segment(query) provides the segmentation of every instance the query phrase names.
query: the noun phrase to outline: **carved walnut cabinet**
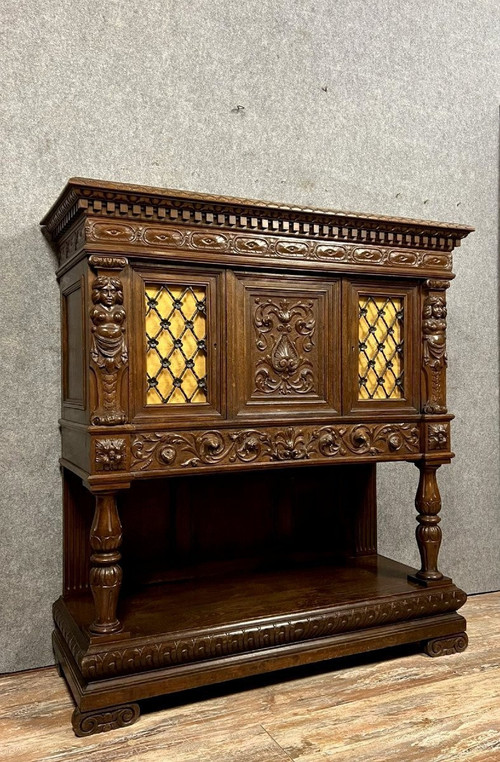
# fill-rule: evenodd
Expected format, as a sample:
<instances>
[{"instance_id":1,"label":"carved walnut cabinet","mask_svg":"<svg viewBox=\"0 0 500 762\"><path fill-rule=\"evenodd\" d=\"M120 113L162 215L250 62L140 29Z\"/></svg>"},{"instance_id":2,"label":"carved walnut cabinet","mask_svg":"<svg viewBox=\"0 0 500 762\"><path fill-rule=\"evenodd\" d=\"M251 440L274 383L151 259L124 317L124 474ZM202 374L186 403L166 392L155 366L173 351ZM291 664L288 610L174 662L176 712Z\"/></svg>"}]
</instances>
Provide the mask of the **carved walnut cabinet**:
<instances>
[{"instance_id":1,"label":"carved walnut cabinet","mask_svg":"<svg viewBox=\"0 0 500 762\"><path fill-rule=\"evenodd\" d=\"M417 643L431 656L466 649L465 621L457 612L467 597L438 569L440 497L435 472L452 458L446 396L446 292L452 278L452 251L472 227L315 209L75 178L71 179L41 224L59 255L63 339L62 466L64 486L64 592L54 606L56 659L76 701L73 727L79 736L130 724L138 718L140 699L262 672L398 644ZM417 571L377 554L375 475L378 461L412 461L419 468L416 539L422 566Z\"/></svg>"}]
</instances>

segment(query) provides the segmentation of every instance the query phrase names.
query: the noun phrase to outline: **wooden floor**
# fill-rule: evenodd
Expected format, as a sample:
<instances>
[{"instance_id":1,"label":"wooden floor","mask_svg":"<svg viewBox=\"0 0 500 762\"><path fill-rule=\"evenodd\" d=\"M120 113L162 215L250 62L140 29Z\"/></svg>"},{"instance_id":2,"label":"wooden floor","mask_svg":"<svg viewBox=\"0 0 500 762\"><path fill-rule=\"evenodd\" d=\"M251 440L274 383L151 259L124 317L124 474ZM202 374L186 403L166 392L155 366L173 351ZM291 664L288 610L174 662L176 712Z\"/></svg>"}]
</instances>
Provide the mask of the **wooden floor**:
<instances>
[{"instance_id":1,"label":"wooden floor","mask_svg":"<svg viewBox=\"0 0 500 762\"><path fill-rule=\"evenodd\" d=\"M420 654L380 653L329 664L300 670L281 674L281 683L268 677L149 702L135 726L78 740L73 734L70 721L73 704L63 681L52 668L0 677L0 761L41 762L68 760L75 762L119 762L123 760L173 762L276 762L333 760L337 762L491 762L500 761L500 593L471 597L463 611L469 623L470 648L463 654L432 659Z\"/></svg>"}]
</instances>

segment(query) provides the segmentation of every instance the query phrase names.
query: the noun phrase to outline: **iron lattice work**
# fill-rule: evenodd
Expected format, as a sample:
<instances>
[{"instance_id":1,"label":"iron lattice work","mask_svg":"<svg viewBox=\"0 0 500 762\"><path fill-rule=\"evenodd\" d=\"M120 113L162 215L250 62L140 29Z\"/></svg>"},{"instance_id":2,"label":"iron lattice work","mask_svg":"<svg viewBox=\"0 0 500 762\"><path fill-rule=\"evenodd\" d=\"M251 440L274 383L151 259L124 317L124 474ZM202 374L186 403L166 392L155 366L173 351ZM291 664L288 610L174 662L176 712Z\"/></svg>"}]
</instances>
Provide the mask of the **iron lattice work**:
<instances>
[{"instance_id":1,"label":"iron lattice work","mask_svg":"<svg viewBox=\"0 0 500 762\"><path fill-rule=\"evenodd\" d=\"M359 298L359 360L358 364L359 382L359 392L358 396L360 400L383 399L400 399L404 396L403 381L404 372L403 363L403 303L401 298L393 297L381 297L365 295Z\"/></svg>"},{"instance_id":2,"label":"iron lattice work","mask_svg":"<svg viewBox=\"0 0 500 762\"><path fill-rule=\"evenodd\" d=\"M170 284L156 285L149 284L146 288L146 340L147 404L179 404L202 403L207 401L206 353L206 288L198 286Z\"/></svg>"}]
</instances>

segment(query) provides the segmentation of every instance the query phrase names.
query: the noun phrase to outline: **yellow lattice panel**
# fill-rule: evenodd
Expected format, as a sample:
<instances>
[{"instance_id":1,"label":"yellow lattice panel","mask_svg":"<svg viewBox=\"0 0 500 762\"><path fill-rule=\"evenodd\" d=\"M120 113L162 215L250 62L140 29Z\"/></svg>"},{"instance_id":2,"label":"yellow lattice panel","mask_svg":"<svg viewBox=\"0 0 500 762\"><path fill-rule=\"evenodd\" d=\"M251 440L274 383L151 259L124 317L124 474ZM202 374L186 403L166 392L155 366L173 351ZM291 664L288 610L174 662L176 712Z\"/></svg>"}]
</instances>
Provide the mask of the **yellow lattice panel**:
<instances>
[{"instance_id":1,"label":"yellow lattice panel","mask_svg":"<svg viewBox=\"0 0 500 762\"><path fill-rule=\"evenodd\" d=\"M359 357L358 361L359 389L358 400L402 399L403 395L403 302L401 298L393 297L362 295L359 299Z\"/></svg>"},{"instance_id":2,"label":"yellow lattice panel","mask_svg":"<svg viewBox=\"0 0 500 762\"><path fill-rule=\"evenodd\" d=\"M172 284L148 284L145 289L146 309L146 360L147 390L146 401L148 405L203 403L207 401L206 356L206 290L203 286Z\"/></svg>"}]
</instances>

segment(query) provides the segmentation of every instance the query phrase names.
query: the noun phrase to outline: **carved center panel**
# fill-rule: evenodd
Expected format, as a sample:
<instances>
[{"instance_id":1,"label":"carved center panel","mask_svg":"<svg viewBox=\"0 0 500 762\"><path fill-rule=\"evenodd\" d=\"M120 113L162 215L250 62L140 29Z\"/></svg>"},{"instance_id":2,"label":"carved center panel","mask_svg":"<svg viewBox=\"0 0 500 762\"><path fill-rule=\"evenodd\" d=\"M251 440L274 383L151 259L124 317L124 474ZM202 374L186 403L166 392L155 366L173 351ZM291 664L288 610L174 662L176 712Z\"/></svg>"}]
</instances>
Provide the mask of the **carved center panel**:
<instances>
[{"instance_id":1,"label":"carved center panel","mask_svg":"<svg viewBox=\"0 0 500 762\"><path fill-rule=\"evenodd\" d=\"M300 301L293 299L281 298L263 298L257 297L254 301L254 317L253 321L256 334L256 348L259 353L256 363L254 393L271 394L305 394L317 392L313 367L313 359L311 353L315 346L314 337L316 326L313 300Z\"/></svg>"},{"instance_id":2,"label":"carved center panel","mask_svg":"<svg viewBox=\"0 0 500 762\"><path fill-rule=\"evenodd\" d=\"M328 282L312 279L306 284L291 277L271 277L259 282L246 274L236 278L234 289L233 313L245 318L234 321L234 354L242 360L241 371L235 378L235 411L272 414L281 408L288 410L326 410L330 413L338 411L340 406L340 305L338 280Z\"/></svg>"}]
</instances>

